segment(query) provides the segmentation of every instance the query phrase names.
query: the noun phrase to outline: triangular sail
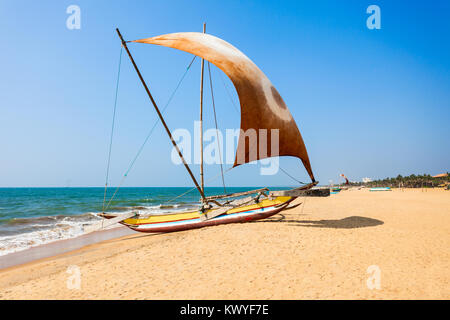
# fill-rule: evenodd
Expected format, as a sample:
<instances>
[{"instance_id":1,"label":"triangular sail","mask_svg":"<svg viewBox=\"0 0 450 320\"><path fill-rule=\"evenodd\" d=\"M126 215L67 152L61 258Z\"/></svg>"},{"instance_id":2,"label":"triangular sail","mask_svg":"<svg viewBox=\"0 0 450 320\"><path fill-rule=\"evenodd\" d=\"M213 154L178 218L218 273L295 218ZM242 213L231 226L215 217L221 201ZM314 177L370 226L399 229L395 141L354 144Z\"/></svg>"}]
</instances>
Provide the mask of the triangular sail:
<instances>
[{"instance_id":1,"label":"triangular sail","mask_svg":"<svg viewBox=\"0 0 450 320\"><path fill-rule=\"evenodd\" d=\"M249 58L236 48L227 42L212 35L194 32L168 34L155 37L131 41L142 43L154 44L173 48L191 53L211 62L223 71L232 81L239 96L241 111L241 132L239 137L234 166L274 156L293 156L301 159L311 179L315 182L306 148L299 130L289 110L278 92L266 76ZM278 150L272 148L272 133L278 135ZM257 136L249 137L249 133Z\"/></svg>"}]
</instances>

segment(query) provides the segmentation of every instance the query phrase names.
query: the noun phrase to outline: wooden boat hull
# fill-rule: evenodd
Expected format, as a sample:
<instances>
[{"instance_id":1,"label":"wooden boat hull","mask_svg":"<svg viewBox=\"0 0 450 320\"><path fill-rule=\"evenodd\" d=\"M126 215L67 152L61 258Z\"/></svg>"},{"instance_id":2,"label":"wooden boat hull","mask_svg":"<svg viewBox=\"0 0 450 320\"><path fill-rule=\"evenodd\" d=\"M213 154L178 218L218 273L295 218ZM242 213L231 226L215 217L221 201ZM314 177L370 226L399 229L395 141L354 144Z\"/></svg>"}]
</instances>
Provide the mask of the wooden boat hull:
<instances>
[{"instance_id":1,"label":"wooden boat hull","mask_svg":"<svg viewBox=\"0 0 450 320\"><path fill-rule=\"evenodd\" d=\"M371 188L370 190L371 192L380 191L392 191L390 187L374 187L376 188Z\"/></svg>"},{"instance_id":2,"label":"wooden boat hull","mask_svg":"<svg viewBox=\"0 0 450 320\"><path fill-rule=\"evenodd\" d=\"M231 223L240 223L258 220L270 217L278 213L287 207L296 197L277 197L273 200L265 199L257 204L249 205L231 209L224 214L208 220L202 221L200 218L201 213L198 211L185 212L173 214L151 216L147 218L134 218L126 219L120 223L135 231L148 233L169 232L173 232ZM104 215L105 218L112 218L113 216Z\"/></svg>"}]
</instances>

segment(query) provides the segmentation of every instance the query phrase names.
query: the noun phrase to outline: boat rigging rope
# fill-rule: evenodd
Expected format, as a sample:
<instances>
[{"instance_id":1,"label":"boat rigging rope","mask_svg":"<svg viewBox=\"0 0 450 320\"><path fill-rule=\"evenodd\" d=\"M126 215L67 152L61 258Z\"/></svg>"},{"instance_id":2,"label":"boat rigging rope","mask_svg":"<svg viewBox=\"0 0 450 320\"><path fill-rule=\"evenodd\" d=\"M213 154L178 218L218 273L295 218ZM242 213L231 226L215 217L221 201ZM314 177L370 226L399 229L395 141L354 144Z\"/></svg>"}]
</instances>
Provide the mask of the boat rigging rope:
<instances>
[{"instance_id":1,"label":"boat rigging rope","mask_svg":"<svg viewBox=\"0 0 450 320\"><path fill-rule=\"evenodd\" d=\"M169 203L191 192L197 189L195 188L197 187L193 187L185 192L169 200L164 202L165 203ZM220 173L210 179L205 182L208 183L209 183L214 181L223 173ZM231 167L224 172L226 173L232 169Z\"/></svg>"},{"instance_id":2,"label":"boat rigging rope","mask_svg":"<svg viewBox=\"0 0 450 320\"><path fill-rule=\"evenodd\" d=\"M208 63L208 68L210 84L211 93L213 110L214 112L214 116L216 131L216 136L219 152L220 166L221 170L222 180L224 191L224 193L227 193L224 179L224 175L222 162L223 162L220 142L219 137L219 133L217 120L216 113L214 97L213 88L212 78L211 74L211 70L209 60Z\"/></svg>"},{"instance_id":3,"label":"boat rigging rope","mask_svg":"<svg viewBox=\"0 0 450 320\"><path fill-rule=\"evenodd\" d=\"M283 173L284 173L292 179L297 182L301 184L302 184L306 185L307 183L300 181L295 178L287 172L280 166L279 167Z\"/></svg>"},{"instance_id":4,"label":"boat rigging rope","mask_svg":"<svg viewBox=\"0 0 450 320\"><path fill-rule=\"evenodd\" d=\"M150 130L143 143L136 154L122 178L119 184L116 188L114 193L108 203L106 207L103 208L103 211L106 211L109 207L116 194L131 170L134 164L141 153L145 145L148 141L158 123L161 121L158 117L154 124ZM191 67L197 56L194 56L179 81L161 112L163 114L169 105L175 95L181 84ZM105 191L105 198L106 196L106 189Z\"/></svg>"},{"instance_id":5,"label":"boat rigging rope","mask_svg":"<svg viewBox=\"0 0 450 320\"><path fill-rule=\"evenodd\" d=\"M221 73L218 74L220 74L220 78L223 85L232 104L236 112L239 114L239 111L232 97L231 96L230 92L229 92L227 87L223 79L223 77Z\"/></svg>"},{"instance_id":6,"label":"boat rigging rope","mask_svg":"<svg viewBox=\"0 0 450 320\"><path fill-rule=\"evenodd\" d=\"M117 76L116 85L115 96L113 112L112 126L111 129L110 140L108 156L107 164L106 177L104 195L102 210L104 212L106 197L108 183L109 177L110 162L111 156L113 137L114 129L115 125L116 109L117 105L118 91L120 75L122 56L123 47L121 45L120 54L118 68L118 72Z\"/></svg>"},{"instance_id":7,"label":"boat rigging rope","mask_svg":"<svg viewBox=\"0 0 450 320\"><path fill-rule=\"evenodd\" d=\"M155 128L160 121L158 117L153 126L146 137L144 141L130 165L124 176L127 176L130 171L134 165L135 162L139 156L148 140L152 134ZM187 68L185 72L179 81L175 89L171 95L165 106L163 107L162 112L163 114L166 109L172 100L175 94L180 86L196 57L197 56L194 56Z\"/></svg>"}]
</instances>

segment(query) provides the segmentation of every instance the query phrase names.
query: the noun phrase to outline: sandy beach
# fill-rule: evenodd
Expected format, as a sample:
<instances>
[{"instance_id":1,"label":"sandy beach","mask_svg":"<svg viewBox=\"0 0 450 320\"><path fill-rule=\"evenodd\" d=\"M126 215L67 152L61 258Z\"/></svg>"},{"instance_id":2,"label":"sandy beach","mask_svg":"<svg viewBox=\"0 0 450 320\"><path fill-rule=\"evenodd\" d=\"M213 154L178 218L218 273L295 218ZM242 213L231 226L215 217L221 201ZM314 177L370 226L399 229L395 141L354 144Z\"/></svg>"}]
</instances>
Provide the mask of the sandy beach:
<instances>
[{"instance_id":1,"label":"sandy beach","mask_svg":"<svg viewBox=\"0 0 450 320\"><path fill-rule=\"evenodd\" d=\"M250 223L225 225L168 234L134 234L93 244L55 256L0 270L0 299L450 299L450 192L442 190L405 189L388 192L370 192L366 190L347 190L326 198L304 198L295 200L302 205L263 221ZM81 288L68 288L67 283L71 274L67 272L70 266L76 266L80 269ZM369 288L367 279L375 277L379 280L379 288Z\"/></svg>"}]
</instances>

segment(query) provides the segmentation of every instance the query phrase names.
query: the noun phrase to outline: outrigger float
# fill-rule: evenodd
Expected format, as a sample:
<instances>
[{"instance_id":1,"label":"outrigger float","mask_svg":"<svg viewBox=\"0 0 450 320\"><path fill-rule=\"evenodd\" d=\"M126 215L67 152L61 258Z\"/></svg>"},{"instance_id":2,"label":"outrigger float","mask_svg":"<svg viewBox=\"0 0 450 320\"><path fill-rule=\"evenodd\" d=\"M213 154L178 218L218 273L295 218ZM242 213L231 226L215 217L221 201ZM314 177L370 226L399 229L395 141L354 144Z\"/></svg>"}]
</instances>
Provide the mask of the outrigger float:
<instances>
[{"instance_id":1,"label":"outrigger float","mask_svg":"<svg viewBox=\"0 0 450 320\"><path fill-rule=\"evenodd\" d=\"M247 56L226 41L205 33L205 24L202 33L194 32L175 33L126 42L117 28L116 31L159 118L201 197L199 209L180 213L153 214L143 214L136 212L121 214L104 212L98 215L103 218L98 224L85 228L86 233L118 223L140 232L167 232L178 231L222 224L247 222L267 218L292 207L292 201L301 196L330 196L330 188L316 188L318 183L314 177L305 145L299 130L289 110L278 92L265 75ZM211 196L207 197L204 192L203 156L201 151L200 185L196 179L173 138L171 133L136 64L127 45L129 42L152 44L178 49L202 58L201 71L200 108L200 132L202 132L203 96L203 82L204 60L213 64L224 72L230 79L235 87L240 101L241 129L233 167L253 161L276 156L292 156L300 159L311 179L311 183L290 190L272 191L266 188L237 193ZM250 129L254 130L258 143L252 146L246 146L245 132ZM278 140L278 151L270 150L273 128L278 136L273 138ZM267 146L260 145L262 132L264 132ZM203 140L200 134L200 146L203 151Z\"/></svg>"}]
</instances>

